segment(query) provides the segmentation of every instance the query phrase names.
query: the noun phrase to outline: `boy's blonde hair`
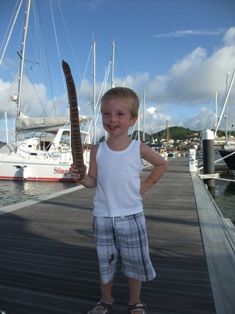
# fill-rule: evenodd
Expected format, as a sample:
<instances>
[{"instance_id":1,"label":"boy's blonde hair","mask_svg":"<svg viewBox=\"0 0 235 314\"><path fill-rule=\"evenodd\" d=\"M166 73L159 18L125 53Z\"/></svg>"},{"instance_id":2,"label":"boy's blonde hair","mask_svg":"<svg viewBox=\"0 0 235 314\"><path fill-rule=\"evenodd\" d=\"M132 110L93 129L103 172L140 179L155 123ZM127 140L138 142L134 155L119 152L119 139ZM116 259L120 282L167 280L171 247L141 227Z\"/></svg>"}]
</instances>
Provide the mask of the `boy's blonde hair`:
<instances>
[{"instance_id":1,"label":"boy's blonde hair","mask_svg":"<svg viewBox=\"0 0 235 314\"><path fill-rule=\"evenodd\" d=\"M130 112L133 117L137 117L138 116L139 106L139 99L136 93L131 89L124 87L115 87L110 89L103 95L103 96L101 99L101 112L102 110L102 104L107 102L113 99L119 98L123 100L128 104Z\"/></svg>"}]
</instances>

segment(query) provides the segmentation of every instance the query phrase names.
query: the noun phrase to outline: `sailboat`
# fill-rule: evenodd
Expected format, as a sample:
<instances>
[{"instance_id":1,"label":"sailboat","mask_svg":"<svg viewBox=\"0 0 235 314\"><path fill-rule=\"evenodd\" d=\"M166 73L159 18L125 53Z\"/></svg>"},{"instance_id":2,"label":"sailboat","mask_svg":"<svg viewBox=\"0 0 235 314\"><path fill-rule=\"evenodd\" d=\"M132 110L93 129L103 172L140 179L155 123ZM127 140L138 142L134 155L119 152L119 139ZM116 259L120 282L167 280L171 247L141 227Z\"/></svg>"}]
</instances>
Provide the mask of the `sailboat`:
<instances>
[{"instance_id":1,"label":"sailboat","mask_svg":"<svg viewBox=\"0 0 235 314\"><path fill-rule=\"evenodd\" d=\"M219 152L221 156L224 160L228 167L232 173L235 178L235 144L231 145L231 144L229 145L225 145L224 148L219 150Z\"/></svg>"},{"instance_id":2,"label":"sailboat","mask_svg":"<svg viewBox=\"0 0 235 314\"><path fill-rule=\"evenodd\" d=\"M43 117L31 118L25 115L21 111L21 105L22 83L25 55L25 50L31 0L27 0L24 32L22 45L22 49L18 87L18 94L12 99L16 102L17 108L17 113L15 125L15 141L0 148L0 180L17 180L40 181L72 181L69 171L72 159L70 140L70 129L68 117ZM84 148L84 160L85 164L89 164L89 132L81 131L85 143ZM80 124L90 121L88 117L80 115ZM32 134L33 131L34 135L20 140L19 134Z\"/></svg>"},{"instance_id":3,"label":"sailboat","mask_svg":"<svg viewBox=\"0 0 235 314\"><path fill-rule=\"evenodd\" d=\"M219 152L224 161L232 173L235 178L235 142L230 140L228 140L224 146L222 147L224 148L219 149ZM228 90L225 100L219 119L216 127L215 134L216 134L226 107L228 102L229 95L231 91L232 86L234 81L235 75L235 68L233 72L233 73Z\"/></svg>"}]
</instances>

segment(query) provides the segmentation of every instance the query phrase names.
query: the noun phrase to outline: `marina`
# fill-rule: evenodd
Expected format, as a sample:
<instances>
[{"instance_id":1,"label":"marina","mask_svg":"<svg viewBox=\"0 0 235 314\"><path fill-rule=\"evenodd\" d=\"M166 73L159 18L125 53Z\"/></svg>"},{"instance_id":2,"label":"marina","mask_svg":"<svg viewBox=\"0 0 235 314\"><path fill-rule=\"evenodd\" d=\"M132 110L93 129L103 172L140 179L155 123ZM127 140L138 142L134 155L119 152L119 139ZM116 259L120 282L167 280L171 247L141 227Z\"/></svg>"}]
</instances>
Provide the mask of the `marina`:
<instances>
[{"instance_id":1,"label":"marina","mask_svg":"<svg viewBox=\"0 0 235 314\"><path fill-rule=\"evenodd\" d=\"M188 159L181 157L170 161L168 170L162 179L144 195L143 199L148 230L151 257L157 272L157 279L143 284L142 299L148 304L148 314L211 314L233 314L235 307L233 292L235 288L234 261L235 243L234 226L222 216L198 175L189 172ZM99 298L99 279L96 256L92 232L92 199L95 191L77 186L48 196L1 208L0 215L1 232L0 310L13 314L52 314L61 313L65 314L86 313ZM126 280L118 270L113 293L116 303L114 314L125 314L128 295ZM150 169L146 168L142 175L146 177Z\"/></svg>"}]
</instances>

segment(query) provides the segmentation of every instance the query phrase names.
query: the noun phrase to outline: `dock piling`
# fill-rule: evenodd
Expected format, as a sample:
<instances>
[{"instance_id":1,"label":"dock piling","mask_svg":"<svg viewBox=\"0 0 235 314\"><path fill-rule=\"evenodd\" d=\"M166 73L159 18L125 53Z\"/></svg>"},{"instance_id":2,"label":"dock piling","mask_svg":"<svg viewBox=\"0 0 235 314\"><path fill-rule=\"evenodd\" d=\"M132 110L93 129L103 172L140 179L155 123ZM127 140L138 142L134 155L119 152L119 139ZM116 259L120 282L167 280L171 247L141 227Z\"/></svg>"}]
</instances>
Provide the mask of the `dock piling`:
<instances>
[{"instance_id":1,"label":"dock piling","mask_svg":"<svg viewBox=\"0 0 235 314\"><path fill-rule=\"evenodd\" d=\"M214 154L214 132L208 129L204 131L203 131L202 135L203 145L203 173L206 175L214 175L215 173ZM207 178L209 179L204 179L204 183L207 184L208 188L210 189L214 189L215 187L215 179L213 178Z\"/></svg>"}]
</instances>

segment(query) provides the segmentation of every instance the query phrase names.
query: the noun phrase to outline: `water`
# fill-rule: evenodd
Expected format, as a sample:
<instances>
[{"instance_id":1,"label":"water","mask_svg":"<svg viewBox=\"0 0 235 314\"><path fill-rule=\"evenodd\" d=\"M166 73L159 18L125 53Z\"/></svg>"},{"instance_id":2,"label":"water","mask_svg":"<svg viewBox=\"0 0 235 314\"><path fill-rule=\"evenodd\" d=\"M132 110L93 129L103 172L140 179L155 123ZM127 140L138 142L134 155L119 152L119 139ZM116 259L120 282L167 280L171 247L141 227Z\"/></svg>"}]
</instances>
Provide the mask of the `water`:
<instances>
[{"instance_id":1,"label":"water","mask_svg":"<svg viewBox=\"0 0 235 314\"><path fill-rule=\"evenodd\" d=\"M25 201L34 199L38 197L42 198L50 195L57 192L63 191L66 189L71 188L76 186L76 184L72 182L44 182L22 181L0 181L0 207L11 205Z\"/></svg>"},{"instance_id":2,"label":"water","mask_svg":"<svg viewBox=\"0 0 235 314\"><path fill-rule=\"evenodd\" d=\"M76 186L76 184L72 182L39 182L27 181L23 182L15 181L0 181L0 207L2 207L22 202L27 200L31 200L38 197L42 198L57 192L63 191L66 189L71 188ZM215 201L221 212L225 218L229 218L235 223L235 182L223 181L219 180L215 180L216 187L212 195ZM222 176L221 174L221 178L234 179L232 176Z\"/></svg>"},{"instance_id":3,"label":"water","mask_svg":"<svg viewBox=\"0 0 235 314\"><path fill-rule=\"evenodd\" d=\"M215 201L221 212L225 218L230 218L235 224L235 182L218 180L215 180L215 185L216 185L214 193L212 194L213 198ZM231 175L222 175L221 173L220 177L225 179L234 180L234 177Z\"/></svg>"}]
</instances>

